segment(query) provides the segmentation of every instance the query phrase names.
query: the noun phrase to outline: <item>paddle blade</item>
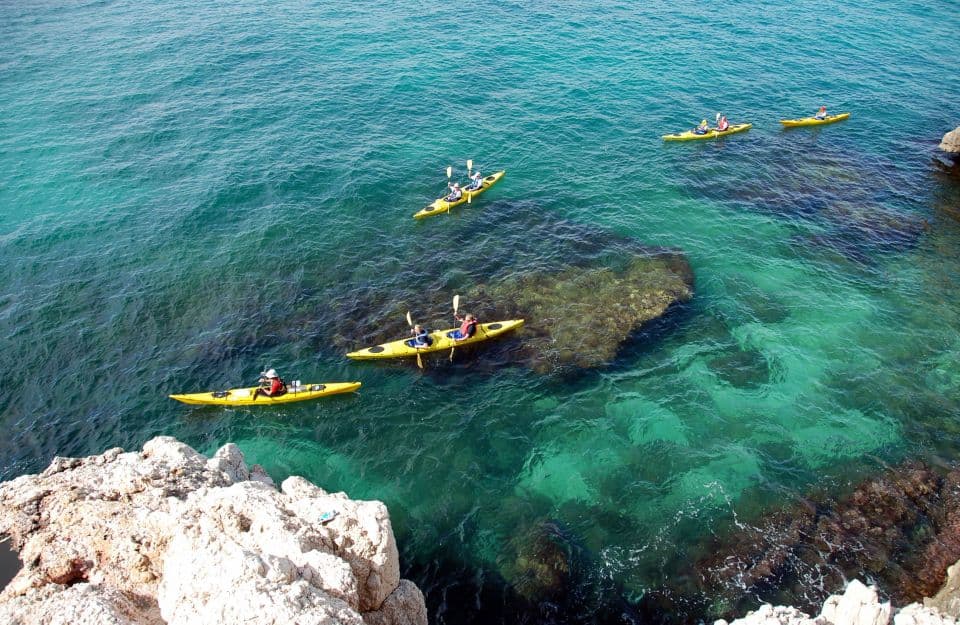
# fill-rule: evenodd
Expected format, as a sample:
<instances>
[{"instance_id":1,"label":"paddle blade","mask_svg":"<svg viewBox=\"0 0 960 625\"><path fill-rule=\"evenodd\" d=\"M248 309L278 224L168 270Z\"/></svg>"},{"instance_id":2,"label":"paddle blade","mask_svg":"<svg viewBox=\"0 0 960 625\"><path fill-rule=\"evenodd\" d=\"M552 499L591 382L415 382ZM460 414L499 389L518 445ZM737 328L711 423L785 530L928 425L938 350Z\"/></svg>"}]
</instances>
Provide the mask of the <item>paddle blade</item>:
<instances>
[{"instance_id":1,"label":"paddle blade","mask_svg":"<svg viewBox=\"0 0 960 625\"><path fill-rule=\"evenodd\" d=\"M471 204L472 200L472 193L468 193L467 196L467 203L470 204Z\"/></svg>"},{"instance_id":2,"label":"paddle blade","mask_svg":"<svg viewBox=\"0 0 960 625\"><path fill-rule=\"evenodd\" d=\"M412 319L411 312L407 311L406 315L406 319L408 323L411 328L414 326Z\"/></svg>"},{"instance_id":3,"label":"paddle blade","mask_svg":"<svg viewBox=\"0 0 960 625\"><path fill-rule=\"evenodd\" d=\"M473 167L473 163L472 159L470 159L466 162L468 170L471 170Z\"/></svg>"},{"instance_id":4,"label":"paddle blade","mask_svg":"<svg viewBox=\"0 0 960 625\"><path fill-rule=\"evenodd\" d=\"M459 293L453 296L453 298L452 305L454 313L457 313L459 307L460 299Z\"/></svg>"},{"instance_id":5,"label":"paddle blade","mask_svg":"<svg viewBox=\"0 0 960 625\"><path fill-rule=\"evenodd\" d=\"M446 173L449 180L452 176L452 166L448 166L446 170Z\"/></svg>"},{"instance_id":6,"label":"paddle blade","mask_svg":"<svg viewBox=\"0 0 960 625\"><path fill-rule=\"evenodd\" d=\"M417 362L418 368L423 369L424 368L421 356L419 352L419 350L416 355Z\"/></svg>"}]
</instances>

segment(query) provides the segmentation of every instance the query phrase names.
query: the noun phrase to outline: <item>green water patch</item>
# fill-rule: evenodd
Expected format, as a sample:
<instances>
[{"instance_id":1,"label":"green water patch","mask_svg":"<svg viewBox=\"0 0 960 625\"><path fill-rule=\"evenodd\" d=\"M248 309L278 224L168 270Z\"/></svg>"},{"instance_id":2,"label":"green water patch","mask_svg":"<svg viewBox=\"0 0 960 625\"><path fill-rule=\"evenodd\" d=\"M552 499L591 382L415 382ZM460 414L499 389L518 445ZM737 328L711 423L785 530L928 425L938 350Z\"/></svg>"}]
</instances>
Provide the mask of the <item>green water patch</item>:
<instances>
[{"instance_id":1,"label":"green water patch","mask_svg":"<svg viewBox=\"0 0 960 625\"><path fill-rule=\"evenodd\" d=\"M677 415L662 405L638 395L624 393L605 406L606 415L616 427L622 427L626 429L629 441L634 445L638 446L657 441L665 441L685 446L690 444L685 432L686 427Z\"/></svg>"},{"instance_id":2,"label":"green water patch","mask_svg":"<svg viewBox=\"0 0 960 625\"><path fill-rule=\"evenodd\" d=\"M815 469L828 465L843 463L876 451L886 446L893 446L902 438L902 432L898 424L890 419L874 416L868 416L857 410L848 410L839 414L825 414L813 424L791 430L789 434L793 437L798 455L808 466Z\"/></svg>"}]
</instances>

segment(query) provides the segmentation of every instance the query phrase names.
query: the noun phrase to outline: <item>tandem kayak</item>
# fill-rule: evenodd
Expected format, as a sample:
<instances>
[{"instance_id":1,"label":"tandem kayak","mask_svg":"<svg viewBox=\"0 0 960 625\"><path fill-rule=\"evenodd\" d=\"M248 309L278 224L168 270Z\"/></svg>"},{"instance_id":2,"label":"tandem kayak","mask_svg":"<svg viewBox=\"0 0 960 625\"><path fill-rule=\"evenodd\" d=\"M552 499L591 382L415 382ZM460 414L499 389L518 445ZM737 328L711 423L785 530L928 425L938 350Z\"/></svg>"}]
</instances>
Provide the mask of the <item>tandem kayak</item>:
<instances>
[{"instance_id":1,"label":"tandem kayak","mask_svg":"<svg viewBox=\"0 0 960 625\"><path fill-rule=\"evenodd\" d=\"M412 339L402 339L348 353L347 357L355 359L376 359L410 357L425 353L435 352L471 344L494 338L523 325L524 319L511 320L479 324L475 335L468 339L456 341L449 336L456 328L431 332L432 344L428 347L416 348L412 347Z\"/></svg>"},{"instance_id":2,"label":"tandem kayak","mask_svg":"<svg viewBox=\"0 0 960 625\"><path fill-rule=\"evenodd\" d=\"M228 406L271 405L310 400L330 395L354 391L361 386L361 382L339 382L337 383L321 383L301 385L297 387L290 387L285 394L273 397L261 395L253 400L253 393L257 387L252 387L200 393L168 395L169 397L183 403L194 405L219 405Z\"/></svg>"},{"instance_id":3,"label":"tandem kayak","mask_svg":"<svg viewBox=\"0 0 960 625\"><path fill-rule=\"evenodd\" d=\"M719 131L715 129L710 129L706 134L697 134L691 131L687 131L675 134L669 134L662 137L664 141L682 141L701 140L718 138L748 130L753 126L749 123L731 125L726 131Z\"/></svg>"},{"instance_id":4,"label":"tandem kayak","mask_svg":"<svg viewBox=\"0 0 960 625\"><path fill-rule=\"evenodd\" d=\"M478 190L468 191L464 190L461 199L451 202L449 202L442 198L436 200L428 206L413 215L414 219L419 219L448 212L451 208L464 203L487 190L499 181L505 174L505 170L502 170L483 178L481 186Z\"/></svg>"},{"instance_id":5,"label":"tandem kayak","mask_svg":"<svg viewBox=\"0 0 960 625\"><path fill-rule=\"evenodd\" d=\"M783 119L779 122L786 127L796 127L822 125L833 123L844 120L850 117L851 114L848 112L834 115L829 115L823 119L816 119L815 117L811 117L795 119Z\"/></svg>"}]
</instances>

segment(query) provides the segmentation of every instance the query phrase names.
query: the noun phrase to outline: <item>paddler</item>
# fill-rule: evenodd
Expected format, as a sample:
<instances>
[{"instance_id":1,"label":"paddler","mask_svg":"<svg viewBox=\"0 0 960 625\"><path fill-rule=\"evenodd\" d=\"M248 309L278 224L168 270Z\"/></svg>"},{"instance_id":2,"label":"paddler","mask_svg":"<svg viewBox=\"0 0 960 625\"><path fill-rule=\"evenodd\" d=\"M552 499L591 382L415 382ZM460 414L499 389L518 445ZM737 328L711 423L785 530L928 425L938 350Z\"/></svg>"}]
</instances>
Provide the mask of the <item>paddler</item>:
<instances>
[{"instance_id":1,"label":"paddler","mask_svg":"<svg viewBox=\"0 0 960 625\"><path fill-rule=\"evenodd\" d=\"M418 348L422 348L429 347L432 343L429 330L418 324L416 324L411 330L411 332L415 337L409 342L411 347Z\"/></svg>"},{"instance_id":2,"label":"paddler","mask_svg":"<svg viewBox=\"0 0 960 625\"><path fill-rule=\"evenodd\" d=\"M727 119L724 115L717 113L717 131L723 132L729 129L729 123Z\"/></svg>"},{"instance_id":3,"label":"paddler","mask_svg":"<svg viewBox=\"0 0 960 625\"><path fill-rule=\"evenodd\" d=\"M252 398L255 401L260 394L269 397L278 396L284 394L287 390L285 383L278 375L274 368L267 371L261 374L259 387L254 392Z\"/></svg>"},{"instance_id":4,"label":"paddler","mask_svg":"<svg viewBox=\"0 0 960 625\"><path fill-rule=\"evenodd\" d=\"M481 172L478 170L470 176L471 183L463 189L466 191L475 191L481 188L482 184L482 177Z\"/></svg>"},{"instance_id":5,"label":"paddler","mask_svg":"<svg viewBox=\"0 0 960 625\"><path fill-rule=\"evenodd\" d=\"M707 134L709 130L709 125L706 119L703 119L700 124L700 125L696 127L693 131L694 134L701 135Z\"/></svg>"},{"instance_id":6,"label":"paddler","mask_svg":"<svg viewBox=\"0 0 960 625\"><path fill-rule=\"evenodd\" d=\"M825 105L821 105L818 111L814 117L814 119L821 120L825 119L828 115L827 114L827 109Z\"/></svg>"},{"instance_id":7,"label":"paddler","mask_svg":"<svg viewBox=\"0 0 960 625\"><path fill-rule=\"evenodd\" d=\"M462 196L462 192L460 188L459 183L448 183L448 187L451 191L448 196L443 199L448 202L453 202L459 200Z\"/></svg>"},{"instance_id":8,"label":"paddler","mask_svg":"<svg viewBox=\"0 0 960 625\"><path fill-rule=\"evenodd\" d=\"M455 313L454 316L456 320L462 322L460 328L449 333L448 336L456 341L462 341L470 338L475 335L478 322L474 315L468 314L461 316Z\"/></svg>"}]
</instances>

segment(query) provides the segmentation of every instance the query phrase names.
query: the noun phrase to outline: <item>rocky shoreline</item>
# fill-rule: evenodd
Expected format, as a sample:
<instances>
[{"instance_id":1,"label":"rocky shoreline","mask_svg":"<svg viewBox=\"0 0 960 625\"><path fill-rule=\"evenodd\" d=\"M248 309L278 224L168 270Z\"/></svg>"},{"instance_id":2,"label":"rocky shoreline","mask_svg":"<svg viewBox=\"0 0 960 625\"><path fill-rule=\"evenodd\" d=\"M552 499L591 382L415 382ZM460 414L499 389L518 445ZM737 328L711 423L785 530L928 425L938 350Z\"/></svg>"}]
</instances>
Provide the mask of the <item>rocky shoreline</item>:
<instances>
[{"instance_id":1,"label":"rocky shoreline","mask_svg":"<svg viewBox=\"0 0 960 625\"><path fill-rule=\"evenodd\" d=\"M923 603L913 603L896 610L889 601L881 602L875 587L865 585L858 580L850 581L842 595L832 595L824 603L819 615L812 617L794 607L765 604L758 609L729 623L725 620L716 620L713 625L887 625L892 622L896 625L956 625L960 603L960 595L958 586L960 566L955 565L949 568L947 584L935 597L924 599Z\"/></svg>"},{"instance_id":2,"label":"rocky shoreline","mask_svg":"<svg viewBox=\"0 0 960 625\"><path fill-rule=\"evenodd\" d=\"M118 448L84 459L56 458L42 474L23 476L0 485L0 535L8 536L23 566L0 594L0 622L15 625L83 623L87 625L290 624L427 625L424 596L412 582L400 578L398 552L388 512L382 502L350 500L344 493L329 493L298 477L287 478L278 488L259 466L248 467L238 447L226 444L210 460L171 437L157 437L144 445L142 452L125 453Z\"/></svg>"},{"instance_id":3,"label":"rocky shoreline","mask_svg":"<svg viewBox=\"0 0 960 625\"><path fill-rule=\"evenodd\" d=\"M0 534L19 555L22 567L0 593L0 622L20 625L82 623L94 625L190 625L203 623L405 625L424 625L428 622L423 593L411 582L400 578L398 552L388 513L382 502L350 500L344 493L329 493L298 477L287 478L278 488L259 466L248 467L238 447L228 443L208 459L174 438L158 437L145 444L141 452L124 453L120 448L82 459L56 458L44 472L0 484ZM861 538L880 533L889 544L905 545L890 531L916 532L916 518L928 518L937 525L949 525L960 471L937 477L926 467L908 464L864 483L832 513L821 512L819 525L830 518ZM948 568L946 585L935 595L897 610L875 590L854 579L841 595L829 596L819 614L813 617L796 608L766 604L734 621L716 620L714 625L951 625L960 619L960 563ZM737 568L740 582L784 575L769 560L777 550L752 537L753 552L738 555L754 563L752 576ZM926 529L933 541L919 548L925 560L942 573L942 560L954 554L946 534ZM841 547L850 542L810 527L798 529L799 535L817 535ZM890 551L862 541L860 548L895 566ZM935 580L915 570L913 588L935 589ZM728 563L731 552L716 545L718 556ZM886 579L883 570L863 566L879 579ZM823 579L839 587L845 581L827 576ZM912 595L893 593L896 601ZM723 585L712 591L722 598ZM755 596L748 585L740 591Z\"/></svg>"}]
</instances>

